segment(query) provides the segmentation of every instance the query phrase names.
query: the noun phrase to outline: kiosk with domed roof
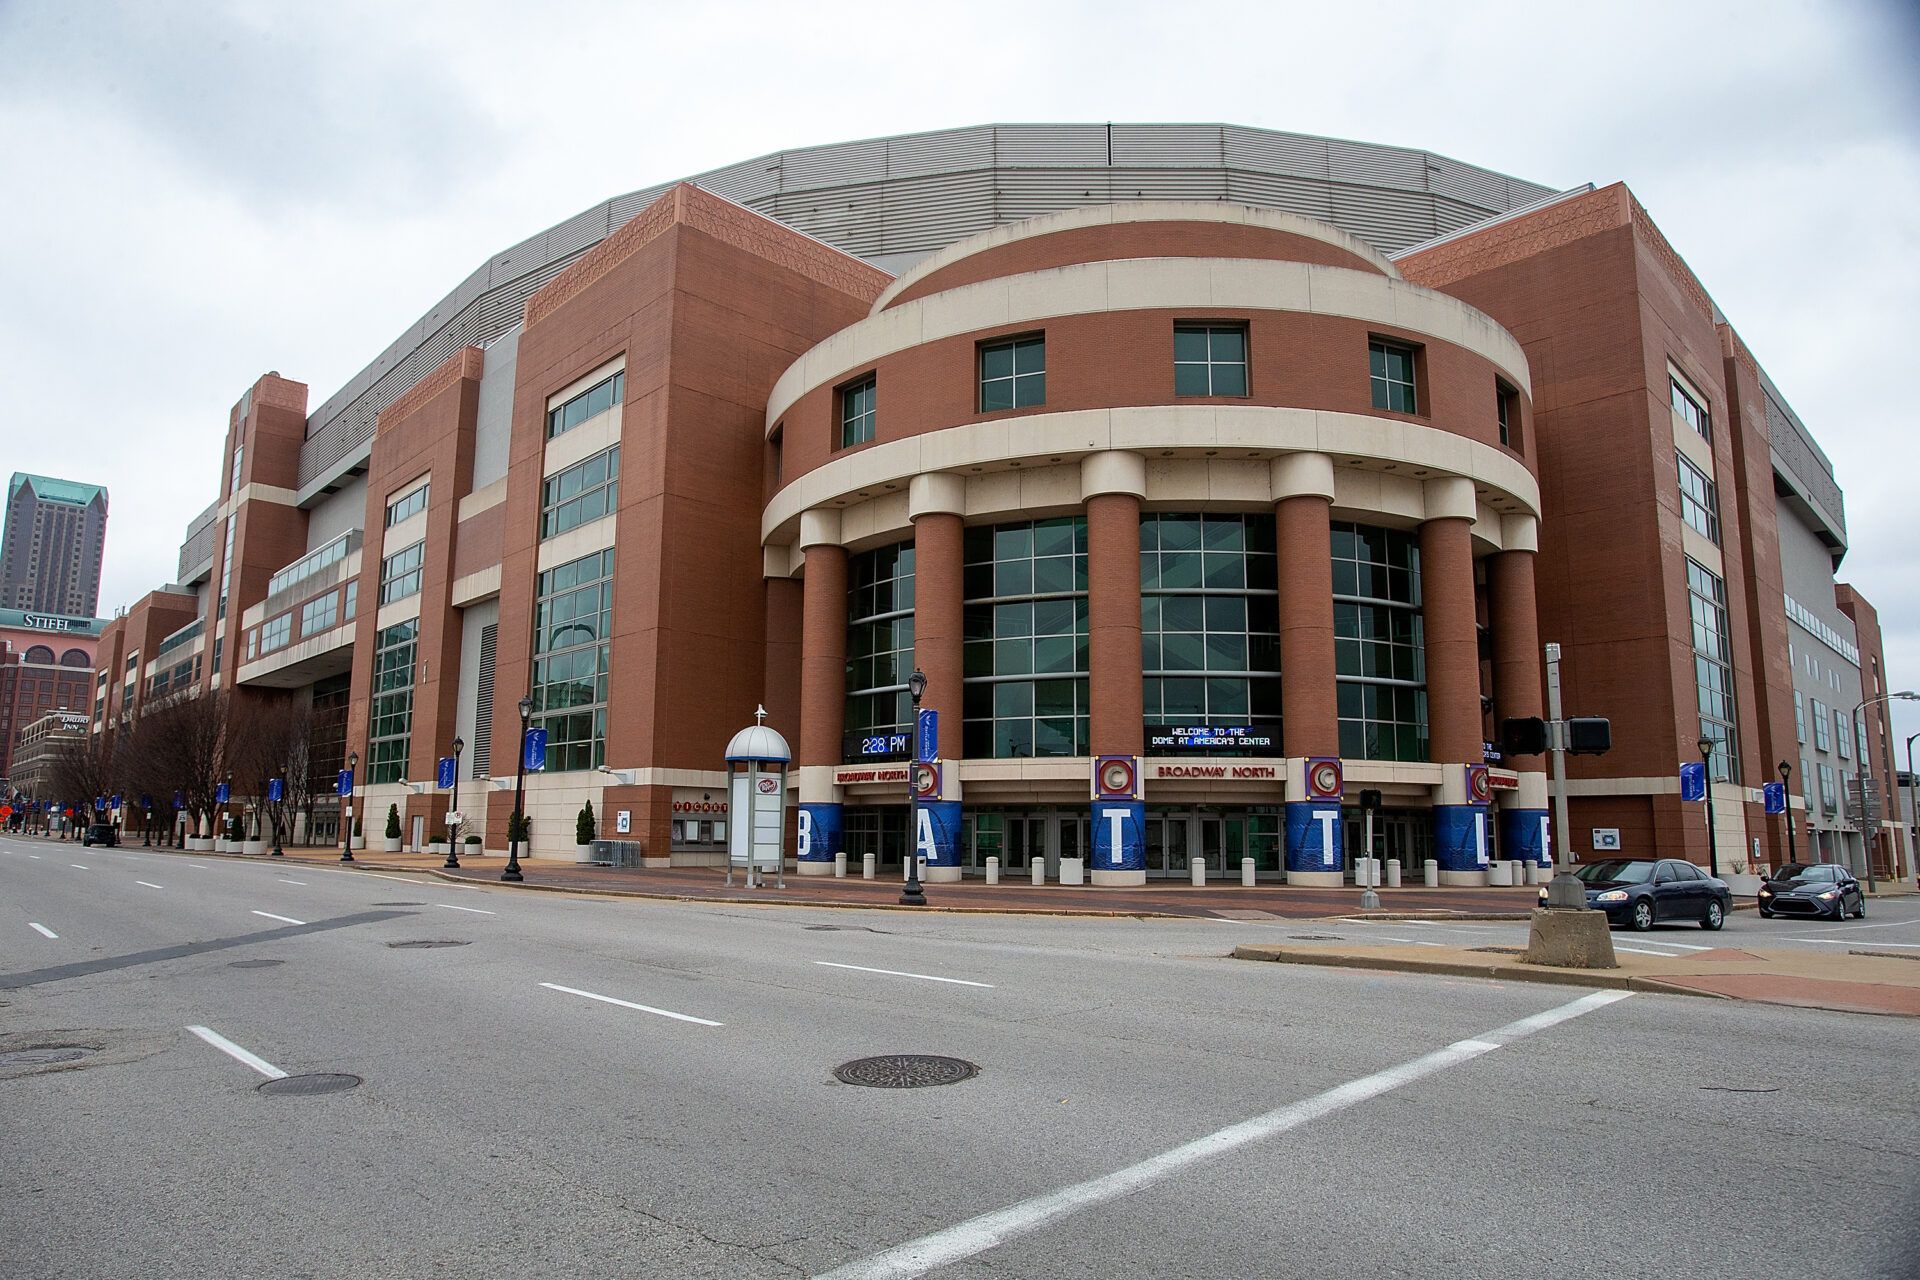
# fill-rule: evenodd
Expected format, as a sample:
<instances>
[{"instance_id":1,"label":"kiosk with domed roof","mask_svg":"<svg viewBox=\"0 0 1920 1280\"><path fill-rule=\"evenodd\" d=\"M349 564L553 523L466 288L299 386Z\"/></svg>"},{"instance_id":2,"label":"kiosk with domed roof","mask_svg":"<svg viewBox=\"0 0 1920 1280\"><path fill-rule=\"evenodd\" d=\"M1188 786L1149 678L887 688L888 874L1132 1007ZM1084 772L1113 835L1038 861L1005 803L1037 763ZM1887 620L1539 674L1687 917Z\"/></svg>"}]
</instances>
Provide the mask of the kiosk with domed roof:
<instances>
[{"instance_id":1,"label":"kiosk with domed roof","mask_svg":"<svg viewBox=\"0 0 1920 1280\"><path fill-rule=\"evenodd\" d=\"M784 887L784 841L788 770L792 756L787 740L777 731L763 724L767 714L763 706L756 708L756 723L737 732L726 746L725 757L728 767L728 859L727 882L731 886L734 867L744 868L748 888L761 883L760 871L774 869L779 887Z\"/></svg>"}]
</instances>

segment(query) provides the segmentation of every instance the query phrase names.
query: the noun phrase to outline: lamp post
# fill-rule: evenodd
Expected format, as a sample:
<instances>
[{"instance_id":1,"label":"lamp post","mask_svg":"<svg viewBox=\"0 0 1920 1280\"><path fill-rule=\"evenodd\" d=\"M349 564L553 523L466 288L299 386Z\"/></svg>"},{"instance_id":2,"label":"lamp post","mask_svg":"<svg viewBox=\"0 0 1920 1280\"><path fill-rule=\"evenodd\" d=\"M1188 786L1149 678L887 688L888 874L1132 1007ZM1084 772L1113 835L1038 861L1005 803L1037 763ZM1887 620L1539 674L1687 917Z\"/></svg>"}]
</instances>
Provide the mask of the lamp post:
<instances>
[{"instance_id":1,"label":"lamp post","mask_svg":"<svg viewBox=\"0 0 1920 1280\"><path fill-rule=\"evenodd\" d=\"M269 810L269 819L272 824L274 841L271 853L272 857L283 857L281 821L285 802L284 799L278 802L268 801L275 806ZM285 792L284 776L274 780L278 785L279 794L284 798ZM273 789L270 785L270 794Z\"/></svg>"},{"instance_id":2,"label":"lamp post","mask_svg":"<svg viewBox=\"0 0 1920 1280\"><path fill-rule=\"evenodd\" d=\"M226 799L222 806L221 823L222 838L228 838L225 834L231 831L231 813L233 806L233 774L230 770L226 776ZM228 844L232 844L229 837Z\"/></svg>"},{"instance_id":3,"label":"lamp post","mask_svg":"<svg viewBox=\"0 0 1920 1280\"><path fill-rule=\"evenodd\" d=\"M1797 860L1795 852L1793 819L1791 811L1790 792L1785 796L1786 802L1783 810L1786 826L1788 863L1793 865ZM1777 768L1785 792L1792 769L1788 761L1779 761Z\"/></svg>"},{"instance_id":4,"label":"lamp post","mask_svg":"<svg viewBox=\"0 0 1920 1280\"><path fill-rule=\"evenodd\" d=\"M1860 753L1861 816L1863 841L1863 853L1866 866L1869 892L1877 892L1872 853L1875 841L1874 832L1870 829L1866 803L1871 771L1870 753L1863 749ZM1886 693L1863 701L1854 708L1852 723L1857 743L1865 737L1860 728L1860 714L1867 706L1884 703L1891 700L1920 701L1920 693L1908 690Z\"/></svg>"},{"instance_id":5,"label":"lamp post","mask_svg":"<svg viewBox=\"0 0 1920 1280\"><path fill-rule=\"evenodd\" d=\"M526 826L523 813L524 795L524 779L526 760L526 744L532 707L532 697L524 697L517 702L521 727L518 752L514 809L510 819L509 859L501 877L505 882L521 882L524 878L518 862L519 836Z\"/></svg>"},{"instance_id":6,"label":"lamp post","mask_svg":"<svg viewBox=\"0 0 1920 1280\"><path fill-rule=\"evenodd\" d=\"M350 863L354 861L351 846L353 835L353 818L354 812L353 799L354 789L358 786L357 770L358 752L350 752L348 758L348 792L345 798L345 819L343 825L343 850L340 861Z\"/></svg>"},{"instance_id":7,"label":"lamp post","mask_svg":"<svg viewBox=\"0 0 1920 1280\"><path fill-rule=\"evenodd\" d=\"M1913 745L1920 733L1906 737L1906 753L1908 765L1908 812L1906 816L1908 865L1907 870L1911 874L1916 872L1916 844L1920 844L1920 808L1916 808Z\"/></svg>"},{"instance_id":8,"label":"lamp post","mask_svg":"<svg viewBox=\"0 0 1920 1280\"><path fill-rule=\"evenodd\" d=\"M458 783L460 768L460 760L465 741L457 735L452 742L455 765L450 806L452 812L458 813ZM460 865L457 856L457 844L460 834L460 827L450 823L448 827L448 855L442 869L458 869Z\"/></svg>"},{"instance_id":9,"label":"lamp post","mask_svg":"<svg viewBox=\"0 0 1920 1280\"><path fill-rule=\"evenodd\" d=\"M143 847L151 847L151 824L152 812L150 804L144 809L143 832Z\"/></svg>"},{"instance_id":10,"label":"lamp post","mask_svg":"<svg viewBox=\"0 0 1920 1280\"><path fill-rule=\"evenodd\" d=\"M910 732L910 755L907 773L909 799L907 840L905 853L908 871L905 888L899 900L901 905L924 906L927 902L919 876L917 841L918 826L917 779L919 762L918 713L928 682L925 673L916 667L907 682L913 710Z\"/></svg>"},{"instance_id":11,"label":"lamp post","mask_svg":"<svg viewBox=\"0 0 1920 1280\"><path fill-rule=\"evenodd\" d=\"M1697 742L1705 767L1705 803L1709 841L1709 857L1710 873L1714 878L1718 878L1716 826L1713 805L1712 755L1715 745L1714 739L1703 735Z\"/></svg>"}]
</instances>

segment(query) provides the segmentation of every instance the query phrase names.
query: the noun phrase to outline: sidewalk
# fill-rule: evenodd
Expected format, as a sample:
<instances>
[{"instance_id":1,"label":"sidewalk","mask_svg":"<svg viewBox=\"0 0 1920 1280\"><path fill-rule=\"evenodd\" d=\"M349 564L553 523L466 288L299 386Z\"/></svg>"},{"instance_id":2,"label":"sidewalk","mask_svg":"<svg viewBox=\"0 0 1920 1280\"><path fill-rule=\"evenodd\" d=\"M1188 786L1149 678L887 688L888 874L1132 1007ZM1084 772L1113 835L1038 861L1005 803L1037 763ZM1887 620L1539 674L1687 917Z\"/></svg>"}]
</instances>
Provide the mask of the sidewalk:
<instances>
[{"instance_id":1,"label":"sidewalk","mask_svg":"<svg viewBox=\"0 0 1920 1280\"><path fill-rule=\"evenodd\" d=\"M1150 916L1239 920L1306 919L1358 912L1360 889L1297 889L1276 883L1244 888L1235 880L1197 888L1184 881L1158 881L1138 888L1034 886L1025 878L988 886L980 879L925 885L928 907L905 909L1116 917ZM523 885L500 887L607 894L676 900L877 909L897 908L902 885L897 873L877 879L786 876L786 888L746 889L738 872L730 889L723 868L618 869L551 860L522 858ZM1424 888L1379 889L1383 913L1523 920L1536 903L1538 888ZM450 880L497 884L506 860L501 855L461 856L461 870L442 870L443 855L356 851L352 865L363 870L428 874ZM340 866L337 848L286 849L283 861ZM249 855L153 849L145 851L206 859ZM136 843L122 848L143 852Z\"/></svg>"},{"instance_id":2,"label":"sidewalk","mask_svg":"<svg viewBox=\"0 0 1920 1280\"><path fill-rule=\"evenodd\" d=\"M1491 978L1516 981L1692 995L1849 1012L1920 1017L1920 956L1874 949L1870 940L1843 953L1722 947L1678 957L1617 953L1619 967L1611 970L1564 969L1524 963L1518 947L1351 946L1303 943L1242 945L1233 951L1236 959L1349 968Z\"/></svg>"}]
</instances>

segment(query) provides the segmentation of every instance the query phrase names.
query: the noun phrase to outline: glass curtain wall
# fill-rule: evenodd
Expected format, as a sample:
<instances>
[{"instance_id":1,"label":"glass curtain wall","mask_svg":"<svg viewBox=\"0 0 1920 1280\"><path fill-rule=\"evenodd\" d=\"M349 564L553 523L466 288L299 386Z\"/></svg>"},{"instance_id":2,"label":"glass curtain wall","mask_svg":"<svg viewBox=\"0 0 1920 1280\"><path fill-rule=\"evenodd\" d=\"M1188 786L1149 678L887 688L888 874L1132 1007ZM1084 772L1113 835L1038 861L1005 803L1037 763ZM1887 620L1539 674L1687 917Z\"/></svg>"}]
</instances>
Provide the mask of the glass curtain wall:
<instances>
[{"instance_id":1,"label":"glass curtain wall","mask_svg":"<svg viewBox=\"0 0 1920 1280\"><path fill-rule=\"evenodd\" d=\"M1338 521L1331 528L1338 711L1341 755L1345 757L1374 760L1425 761L1430 757L1418 539L1413 533Z\"/></svg>"},{"instance_id":2,"label":"glass curtain wall","mask_svg":"<svg viewBox=\"0 0 1920 1280\"><path fill-rule=\"evenodd\" d=\"M547 772L594 769L605 761L614 549L609 548L539 574L535 618L532 726L548 730Z\"/></svg>"},{"instance_id":3,"label":"glass curtain wall","mask_svg":"<svg viewBox=\"0 0 1920 1280\"><path fill-rule=\"evenodd\" d=\"M370 720L368 781L375 784L405 781L409 749L418 623L417 618L378 631L373 664L373 695Z\"/></svg>"},{"instance_id":4,"label":"glass curtain wall","mask_svg":"<svg viewBox=\"0 0 1920 1280\"><path fill-rule=\"evenodd\" d=\"M848 569L848 613L844 755L846 759L905 758L912 711L906 681L914 662L914 546L907 542L851 556Z\"/></svg>"},{"instance_id":5,"label":"glass curtain wall","mask_svg":"<svg viewBox=\"0 0 1920 1280\"><path fill-rule=\"evenodd\" d=\"M1269 515L1145 514L1141 522L1143 693L1145 721L1156 726L1264 726L1278 739L1282 711L1274 518Z\"/></svg>"},{"instance_id":6,"label":"glass curtain wall","mask_svg":"<svg viewBox=\"0 0 1920 1280\"><path fill-rule=\"evenodd\" d=\"M967 528L964 545L965 638L964 749L969 758L1083 756L1089 754L1087 555L1087 531L1084 516Z\"/></svg>"}]
</instances>

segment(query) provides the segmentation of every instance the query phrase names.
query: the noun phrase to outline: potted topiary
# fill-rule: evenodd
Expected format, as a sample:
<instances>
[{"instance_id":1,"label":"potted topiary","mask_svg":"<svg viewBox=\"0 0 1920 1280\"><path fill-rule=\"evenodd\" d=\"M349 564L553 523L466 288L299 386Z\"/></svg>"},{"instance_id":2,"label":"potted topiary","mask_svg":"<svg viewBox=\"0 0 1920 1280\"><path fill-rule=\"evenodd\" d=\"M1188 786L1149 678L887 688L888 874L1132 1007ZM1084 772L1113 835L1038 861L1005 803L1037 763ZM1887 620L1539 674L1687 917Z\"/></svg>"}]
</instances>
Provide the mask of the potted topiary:
<instances>
[{"instance_id":1,"label":"potted topiary","mask_svg":"<svg viewBox=\"0 0 1920 1280\"><path fill-rule=\"evenodd\" d=\"M530 823L523 814L511 813L509 817L508 830L508 840L510 848L517 844L520 858L529 857L531 852L528 846L530 837Z\"/></svg>"},{"instance_id":2,"label":"potted topiary","mask_svg":"<svg viewBox=\"0 0 1920 1280\"><path fill-rule=\"evenodd\" d=\"M266 855L269 843L263 834L259 815L255 814L246 822L243 832L242 852L251 855Z\"/></svg>"},{"instance_id":3,"label":"potted topiary","mask_svg":"<svg viewBox=\"0 0 1920 1280\"><path fill-rule=\"evenodd\" d=\"M478 856L482 851L483 841L481 836L477 834L469 834L464 839L465 851L468 856Z\"/></svg>"},{"instance_id":4,"label":"potted topiary","mask_svg":"<svg viewBox=\"0 0 1920 1280\"><path fill-rule=\"evenodd\" d=\"M357 815L353 818L350 835L350 846L353 851L365 850L365 840L362 817Z\"/></svg>"},{"instance_id":5,"label":"potted topiary","mask_svg":"<svg viewBox=\"0 0 1920 1280\"><path fill-rule=\"evenodd\" d=\"M390 853L399 852L401 847L401 824L396 804L390 804L384 835L384 851Z\"/></svg>"},{"instance_id":6,"label":"potted topiary","mask_svg":"<svg viewBox=\"0 0 1920 1280\"><path fill-rule=\"evenodd\" d=\"M593 843L597 835L597 825L590 799L583 806L576 818L576 863L589 863L594 860Z\"/></svg>"}]
</instances>

